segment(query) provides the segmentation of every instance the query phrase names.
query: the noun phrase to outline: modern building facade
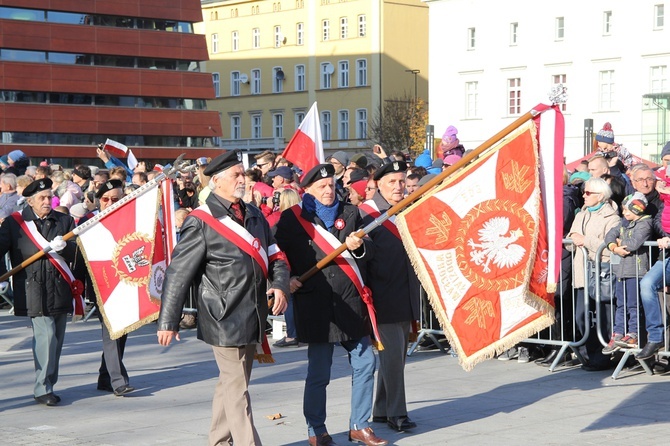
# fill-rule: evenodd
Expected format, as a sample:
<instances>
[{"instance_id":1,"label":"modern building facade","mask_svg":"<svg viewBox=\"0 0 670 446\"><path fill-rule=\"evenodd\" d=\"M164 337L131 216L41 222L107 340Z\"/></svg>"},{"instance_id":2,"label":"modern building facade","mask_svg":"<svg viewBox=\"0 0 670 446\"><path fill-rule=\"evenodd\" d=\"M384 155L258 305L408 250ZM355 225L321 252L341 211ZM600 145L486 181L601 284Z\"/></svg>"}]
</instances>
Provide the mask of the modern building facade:
<instances>
[{"instance_id":1,"label":"modern building facade","mask_svg":"<svg viewBox=\"0 0 670 446\"><path fill-rule=\"evenodd\" d=\"M459 138L467 148L474 148L540 102L548 102L548 93L557 83L567 85L569 99L563 108L566 122L566 157L569 162L584 155L589 132L585 130L585 120L592 119L594 134L610 121L615 134L615 142L624 144L633 153L655 161L661 149L670 138L670 117L667 112L670 95L670 34L665 19L665 2L658 0L623 1L597 0L585 2L535 2L528 0L512 0L501 2L478 0L424 0L430 11L430 122L439 136L449 124L459 128Z\"/></svg>"},{"instance_id":2,"label":"modern building facade","mask_svg":"<svg viewBox=\"0 0 670 446\"><path fill-rule=\"evenodd\" d=\"M202 0L204 22L195 28L207 37L209 56L205 69L213 75L217 99L208 102L208 108L220 111L224 136L222 146L228 148L241 148L253 153L268 149L281 152L313 103L317 102L326 154L339 149L354 153L369 148L368 125L385 101L391 97L416 96L426 99L428 62L428 7L419 0L312 0L223 0Z\"/></svg>"},{"instance_id":3,"label":"modern building facade","mask_svg":"<svg viewBox=\"0 0 670 446\"><path fill-rule=\"evenodd\" d=\"M171 160L185 151L188 158L219 154L217 138L222 135L218 113L206 110L206 100L214 96L211 74L200 73L200 61L208 59L205 37L194 33L193 24L203 19L199 0L52 1L48 0L0 0L0 131L2 135L1 154L20 148L32 158L85 159L95 158L94 145L110 138L130 146L138 159Z\"/></svg>"}]
</instances>

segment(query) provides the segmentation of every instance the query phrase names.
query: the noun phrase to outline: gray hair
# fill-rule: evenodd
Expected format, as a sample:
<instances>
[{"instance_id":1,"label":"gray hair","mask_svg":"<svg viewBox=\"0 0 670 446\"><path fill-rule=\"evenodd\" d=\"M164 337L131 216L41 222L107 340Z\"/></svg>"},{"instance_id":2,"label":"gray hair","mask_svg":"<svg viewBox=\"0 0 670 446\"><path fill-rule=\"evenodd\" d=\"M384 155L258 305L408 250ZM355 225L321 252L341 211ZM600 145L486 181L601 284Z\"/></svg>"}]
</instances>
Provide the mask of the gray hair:
<instances>
[{"instance_id":1,"label":"gray hair","mask_svg":"<svg viewBox=\"0 0 670 446\"><path fill-rule=\"evenodd\" d=\"M5 173L7 174L2 175L1 179L2 183L6 184L10 186L12 190L16 190L17 186L17 178L15 174L9 173Z\"/></svg>"},{"instance_id":2,"label":"gray hair","mask_svg":"<svg viewBox=\"0 0 670 446\"><path fill-rule=\"evenodd\" d=\"M591 192L602 194L603 197L601 201L605 201L609 199L612 195L612 191L609 185L606 181L601 178L593 177L588 180L585 183L584 189L590 189Z\"/></svg>"}]
</instances>

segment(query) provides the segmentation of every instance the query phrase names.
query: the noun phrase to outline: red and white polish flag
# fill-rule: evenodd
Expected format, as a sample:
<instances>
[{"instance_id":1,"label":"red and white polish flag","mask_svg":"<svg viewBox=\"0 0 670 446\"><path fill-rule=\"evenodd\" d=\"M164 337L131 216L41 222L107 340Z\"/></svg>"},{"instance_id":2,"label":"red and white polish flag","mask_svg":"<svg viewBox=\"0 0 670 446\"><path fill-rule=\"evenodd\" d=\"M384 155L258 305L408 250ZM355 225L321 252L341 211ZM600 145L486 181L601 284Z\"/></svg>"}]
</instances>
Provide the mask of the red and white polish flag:
<instances>
[{"instance_id":1,"label":"red and white polish flag","mask_svg":"<svg viewBox=\"0 0 670 446\"><path fill-rule=\"evenodd\" d=\"M104 145L104 149L113 155L120 158L127 157L127 161L128 167L132 170L134 170L138 163L138 162L132 151L128 147L123 144L113 140L107 139Z\"/></svg>"},{"instance_id":2,"label":"red and white polish flag","mask_svg":"<svg viewBox=\"0 0 670 446\"><path fill-rule=\"evenodd\" d=\"M300 168L305 173L318 164L325 162L318 108L315 101L284 150L281 156Z\"/></svg>"}]
</instances>

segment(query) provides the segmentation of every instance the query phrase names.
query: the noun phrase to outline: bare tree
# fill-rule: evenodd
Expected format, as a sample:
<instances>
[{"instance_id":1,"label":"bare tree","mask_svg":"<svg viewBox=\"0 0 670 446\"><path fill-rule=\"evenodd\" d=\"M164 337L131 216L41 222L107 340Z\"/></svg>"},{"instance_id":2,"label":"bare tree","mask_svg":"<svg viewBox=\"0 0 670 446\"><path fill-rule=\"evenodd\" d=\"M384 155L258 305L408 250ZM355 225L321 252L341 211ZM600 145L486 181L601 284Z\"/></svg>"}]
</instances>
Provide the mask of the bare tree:
<instances>
[{"instance_id":1,"label":"bare tree","mask_svg":"<svg viewBox=\"0 0 670 446\"><path fill-rule=\"evenodd\" d=\"M425 127L428 121L426 105L422 99L414 99L406 94L401 97L392 97L385 100L383 106L380 106L370 123L369 136L372 144L380 144L388 152L395 150L400 150L406 153L408 152L415 156L423 151L425 143Z\"/></svg>"}]
</instances>

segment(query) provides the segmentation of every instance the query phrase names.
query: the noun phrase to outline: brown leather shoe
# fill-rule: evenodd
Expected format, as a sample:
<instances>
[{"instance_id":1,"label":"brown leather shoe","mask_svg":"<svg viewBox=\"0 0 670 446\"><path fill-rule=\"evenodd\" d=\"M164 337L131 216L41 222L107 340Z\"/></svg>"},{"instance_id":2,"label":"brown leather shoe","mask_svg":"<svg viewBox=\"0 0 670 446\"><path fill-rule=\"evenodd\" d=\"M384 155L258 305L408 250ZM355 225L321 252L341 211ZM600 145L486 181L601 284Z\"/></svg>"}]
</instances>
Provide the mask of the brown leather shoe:
<instances>
[{"instance_id":1,"label":"brown leather shoe","mask_svg":"<svg viewBox=\"0 0 670 446\"><path fill-rule=\"evenodd\" d=\"M316 436L309 436L309 446L338 446L333 440L331 436L327 432Z\"/></svg>"},{"instance_id":2,"label":"brown leather shoe","mask_svg":"<svg viewBox=\"0 0 670 446\"><path fill-rule=\"evenodd\" d=\"M383 446L388 445L388 441L378 437L375 435L373 430L369 427L363 429L357 430L349 430L349 442L362 443L368 446Z\"/></svg>"}]
</instances>

